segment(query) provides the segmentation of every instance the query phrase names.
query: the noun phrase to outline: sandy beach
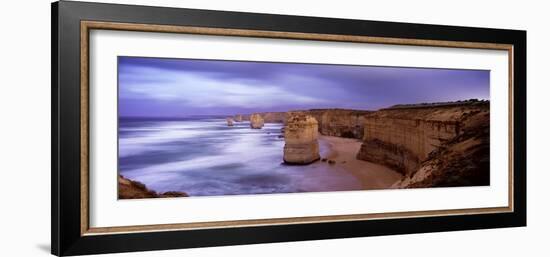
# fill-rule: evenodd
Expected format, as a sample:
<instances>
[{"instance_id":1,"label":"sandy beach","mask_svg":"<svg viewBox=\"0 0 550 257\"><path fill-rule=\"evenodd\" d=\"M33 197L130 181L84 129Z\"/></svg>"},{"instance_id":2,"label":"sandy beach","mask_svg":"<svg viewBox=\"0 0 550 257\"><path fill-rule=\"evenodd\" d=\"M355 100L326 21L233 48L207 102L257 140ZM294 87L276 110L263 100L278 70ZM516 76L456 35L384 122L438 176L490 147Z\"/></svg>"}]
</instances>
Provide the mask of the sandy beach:
<instances>
[{"instance_id":1,"label":"sandy beach","mask_svg":"<svg viewBox=\"0 0 550 257\"><path fill-rule=\"evenodd\" d=\"M328 145L330 149L327 154L322 154L321 158L325 158L329 160L334 160L335 164L330 164L326 161L326 165L332 165L338 169L349 173L358 179L362 185L363 189L382 189L389 188L396 182L402 178L402 175L384 166L356 159L356 155L359 150L362 142L356 139L345 138L321 135L319 138L320 143Z\"/></svg>"}]
</instances>

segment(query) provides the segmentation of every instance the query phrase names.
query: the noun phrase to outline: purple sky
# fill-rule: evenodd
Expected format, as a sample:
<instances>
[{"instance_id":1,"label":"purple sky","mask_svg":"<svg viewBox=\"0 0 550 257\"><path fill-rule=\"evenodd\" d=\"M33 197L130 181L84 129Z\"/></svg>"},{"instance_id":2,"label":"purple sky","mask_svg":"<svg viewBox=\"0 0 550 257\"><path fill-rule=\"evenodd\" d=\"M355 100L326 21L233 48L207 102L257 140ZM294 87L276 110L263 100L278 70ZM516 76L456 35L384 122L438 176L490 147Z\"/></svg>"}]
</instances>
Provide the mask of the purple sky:
<instances>
[{"instance_id":1,"label":"purple sky","mask_svg":"<svg viewBox=\"0 0 550 257\"><path fill-rule=\"evenodd\" d=\"M472 98L489 99L489 70L461 70L417 68L281 63L153 58L131 57L118 57L119 93L119 114L123 117L133 116L146 117L179 117L191 115L203 115L247 113L269 111L282 111L317 108L340 108L373 110L397 104L462 100Z\"/></svg>"}]
</instances>

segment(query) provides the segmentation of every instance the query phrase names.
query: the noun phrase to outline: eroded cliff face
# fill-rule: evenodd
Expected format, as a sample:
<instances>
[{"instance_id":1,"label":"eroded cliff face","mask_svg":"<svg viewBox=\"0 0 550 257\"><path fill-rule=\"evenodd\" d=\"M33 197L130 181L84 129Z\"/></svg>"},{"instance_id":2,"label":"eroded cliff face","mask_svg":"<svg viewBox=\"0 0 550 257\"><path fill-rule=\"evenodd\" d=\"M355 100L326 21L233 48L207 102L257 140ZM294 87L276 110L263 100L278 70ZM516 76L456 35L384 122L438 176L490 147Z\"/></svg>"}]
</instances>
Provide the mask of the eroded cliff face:
<instances>
[{"instance_id":1,"label":"eroded cliff face","mask_svg":"<svg viewBox=\"0 0 550 257\"><path fill-rule=\"evenodd\" d=\"M475 102L471 103L430 106L415 106L384 109L364 116L365 122L363 143L356 158L387 166L405 175L403 180L393 185L398 188L407 187L446 186L459 185L478 185L488 183L489 102Z\"/></svg>"},{"instance_id":2,"label":"eroded cliff face","mask_svg":"<svg viewBox=\"0 0 550 257\"><path fill-rule=\"evenodd\" d=\"M490 183L490 116L488 111L473 112L468 113L462 117L460 122L461 126L459 135L447 141L430 153L417 170L392 186L395 188L418 188L431 187L474 186L490 185Z\"/></svg>"},{"instance_id":3,"label":"eroded cliff face","mask_svg":"<svg viewBox=\"0 0 550 257\"><path fill-rule=\"evenodd\" d=\"M287 117L287 113L285 112L267 112L265 113L260 113L260 114L264 120L265 123L285 123Z\"/></svg>"},{"instance_id":4,"label":"eroded cliff face","mask_svg":"<svg viewBox=\"0 0 550 257\"><path fill-rule=\"evenodd\" d=\"M353 110L339 109L314 109L305 112L314 117L319 122L319 131L322 135L362 139L364 134L364 127L365 121L364 116L369 113L372 113L369 111Z\"/></svg>"}]
</instances>

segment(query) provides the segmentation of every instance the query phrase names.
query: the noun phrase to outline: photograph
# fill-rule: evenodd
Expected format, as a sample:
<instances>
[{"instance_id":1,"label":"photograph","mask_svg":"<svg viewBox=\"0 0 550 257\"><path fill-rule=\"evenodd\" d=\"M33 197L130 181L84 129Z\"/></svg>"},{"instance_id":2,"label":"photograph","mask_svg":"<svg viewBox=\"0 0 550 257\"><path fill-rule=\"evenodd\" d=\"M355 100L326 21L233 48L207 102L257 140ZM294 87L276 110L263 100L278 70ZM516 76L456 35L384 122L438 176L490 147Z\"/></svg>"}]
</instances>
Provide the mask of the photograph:
<instances>
[{"instance_id":1,"label":"photograph","mask_svg":"<svg viewBox=\"0 0 550 257\"><path fill-rule=\"evenodd\" d=\"M49 10L33 11L26 6L6 15L28 13L13 29L19 32L8 54L9 67L21 67L21 72L7 72L6 90L22 91L20 95L6 92L6 116L7 153L21 153L21 158L6 158L5 174L19 177L6 179L7 199L16 209L29 202L27 210L6 213L7 234L32 236L4 248L5 255L31 256L51 254L61 256L123 254L180 256L186 253L214 255L244 256L325 255L348 253L383 255L390 250L406 256L423 243L432 251L417 251L422 255L453 251L457 256L506 254L541 248L548 229L546 209L535 203L544 203L548 172L534 172L547 151L541 146L548 126L528 123L545 121L546 108L535 108L539 99L548 102L544 94L527 89L527 74L534 89L549 88L535 74L545 74L542 55L527 51L548 48L540 32L547 30L533 10L543 13L545 9L533 4L493 6L446 6L417 3L407 6L382 1L378 7L371 4L290 1L273 5L221 1L197 4L169 1L114 0L108 2L54 1ZM48 210L50 215L23 220L20 214ZM33 57L32 63L21 56L21 52ZM531 203L532 212L527 212L527 199Z\"/></svg>"},{"instance_id":2,"label":"photograph","mask_svg":"<svg viewBox=\"0 0 550 257\"><path fill-rule=\"evenodd\" d=\"M447 187L490 186L490 70L449 69L422 67L394 67L336 64L297 63L118 56L118 199L244 195Z\"/></svg>"}]
</instances>

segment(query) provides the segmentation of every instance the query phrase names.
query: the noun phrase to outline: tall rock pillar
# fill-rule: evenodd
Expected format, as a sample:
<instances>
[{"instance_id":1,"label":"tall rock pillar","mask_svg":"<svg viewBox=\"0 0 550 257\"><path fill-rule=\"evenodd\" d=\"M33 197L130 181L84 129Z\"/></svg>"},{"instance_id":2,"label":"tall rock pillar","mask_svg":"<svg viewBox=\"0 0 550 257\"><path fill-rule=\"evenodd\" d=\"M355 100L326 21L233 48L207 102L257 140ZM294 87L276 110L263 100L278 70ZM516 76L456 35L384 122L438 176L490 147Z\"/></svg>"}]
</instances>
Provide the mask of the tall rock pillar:
<instances>
[{"instance_id":1,"label":"tall rock pillar","mask_svg":"<svg viewBox=\"0 0 550 257\"><path fill-rule=\"evenodd\" d=\"M318 134L318 123L316 119L311 116L301 113L295 113L293 114L289 114L284 132L285 136L284 156L283 157L285 163L292 164L308 164L320 159L318 140L317 142Z\"/></svg>"}]
</instances>

